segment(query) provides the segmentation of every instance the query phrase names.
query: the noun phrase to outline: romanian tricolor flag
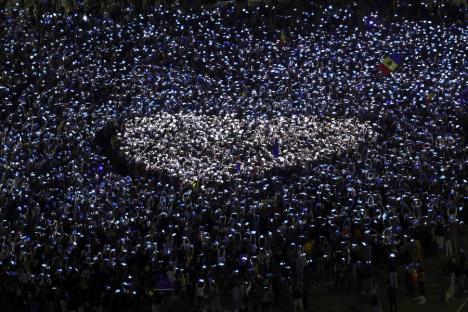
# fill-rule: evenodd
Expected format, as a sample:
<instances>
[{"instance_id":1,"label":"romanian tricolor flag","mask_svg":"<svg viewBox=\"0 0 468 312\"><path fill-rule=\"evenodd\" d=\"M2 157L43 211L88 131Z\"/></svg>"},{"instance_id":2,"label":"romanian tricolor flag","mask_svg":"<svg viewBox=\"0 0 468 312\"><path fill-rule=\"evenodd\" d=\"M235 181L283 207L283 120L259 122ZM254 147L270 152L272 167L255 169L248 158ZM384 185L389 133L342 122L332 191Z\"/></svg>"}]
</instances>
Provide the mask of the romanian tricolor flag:
<instances>
[{"instance_id":1,"label":"romanian tricolor flag","mask_svg":"<svg viewBox=\"0 0 468 312\"><path fill-rule=\"evenodd\" d=\"M395 53L385 57L382 62L382 63L378 65L378 69L382 71L385 75L389 75L399 67L402 63L402 59L400 55Z\"/></svg>"}]
</instances>

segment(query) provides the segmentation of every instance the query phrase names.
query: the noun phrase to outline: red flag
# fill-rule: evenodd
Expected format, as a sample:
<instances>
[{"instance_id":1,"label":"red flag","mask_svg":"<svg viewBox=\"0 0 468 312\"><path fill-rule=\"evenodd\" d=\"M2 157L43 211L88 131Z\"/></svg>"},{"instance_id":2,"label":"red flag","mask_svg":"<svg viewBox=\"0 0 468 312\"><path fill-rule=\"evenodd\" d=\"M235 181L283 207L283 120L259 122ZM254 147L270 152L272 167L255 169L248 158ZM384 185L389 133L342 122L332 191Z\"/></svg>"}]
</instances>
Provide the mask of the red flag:
<instances>
[{"instance_id":1,"label":"red flag","mask_svg":"<svg viewBox=\"0 0 468 312\"><path fill-rule=\"evenodd\" d=\"M377 66L378 70L380 70L383 74L388 76L389 74L390 76L391 72L389 68L383 64L382 63L378 65Z\"/></svg>"}]
</instances>

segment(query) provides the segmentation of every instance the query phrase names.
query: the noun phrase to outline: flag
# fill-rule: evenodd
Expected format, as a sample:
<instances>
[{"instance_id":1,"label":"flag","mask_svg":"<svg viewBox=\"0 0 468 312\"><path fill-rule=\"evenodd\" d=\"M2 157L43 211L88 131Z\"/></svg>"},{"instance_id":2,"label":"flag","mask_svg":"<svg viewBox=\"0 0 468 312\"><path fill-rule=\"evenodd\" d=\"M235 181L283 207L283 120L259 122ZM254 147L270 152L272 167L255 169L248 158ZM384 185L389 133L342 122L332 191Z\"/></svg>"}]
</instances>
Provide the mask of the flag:
<instances>
[{"instance_id":1,"label":"flag","mask_svg":"<svg viewBox=\"0 0 468 312\"><path fill-rule=\"evenodd\" d=\"M278 158L279 156L279 143L278 138L275 138L275 139L272 149L272 153L274 158Z\"/></svg>"},{"instance_id":2,"label":"flag","mask_svg":"<svg viewBox=\"0 0 468 312\"><path fill-rule=\"evenodd\" d=\"M395 53L388 56L384 57L382 63L378 65L378 69L382 71L385 75L389 75L390 74L398 68L402 63L402 59L400 55L396 53Z\"/></svg>"}]
</instances>

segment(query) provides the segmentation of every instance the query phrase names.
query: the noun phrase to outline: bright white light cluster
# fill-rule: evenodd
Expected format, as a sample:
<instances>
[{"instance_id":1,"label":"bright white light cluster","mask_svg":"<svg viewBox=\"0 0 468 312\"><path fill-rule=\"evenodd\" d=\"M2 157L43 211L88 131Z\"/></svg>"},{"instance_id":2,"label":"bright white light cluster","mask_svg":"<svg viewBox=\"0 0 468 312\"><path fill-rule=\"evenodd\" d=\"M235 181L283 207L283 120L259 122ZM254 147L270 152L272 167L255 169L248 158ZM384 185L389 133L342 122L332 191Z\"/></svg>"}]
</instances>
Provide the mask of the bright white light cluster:
<instances>
[{"instance_id":1,"label":"bright white light cluster","mask_svg":"<svg viewBox=\"0 0 468 312\"><path fill-rule=\"evenodd\" d=\"M241 120L230 116L215 116L187 114L182 113L172 114L162 112L148 117L138 117L128 121L117 139L121 154L130 162L144 166L145 170L152 172L162 172L186 181L193 181L198 179L222 181L229 177L241 175L245 176L260 175L274 168L307 167L315 160L355 148L359 142L369 139L374 135L369 123L361 123L354 119L329 119L320 121L314 117L300 116L290 117L280 117L273 119ZM272 152L278 146L279 156Z\"/></svg>"}]
</instances>

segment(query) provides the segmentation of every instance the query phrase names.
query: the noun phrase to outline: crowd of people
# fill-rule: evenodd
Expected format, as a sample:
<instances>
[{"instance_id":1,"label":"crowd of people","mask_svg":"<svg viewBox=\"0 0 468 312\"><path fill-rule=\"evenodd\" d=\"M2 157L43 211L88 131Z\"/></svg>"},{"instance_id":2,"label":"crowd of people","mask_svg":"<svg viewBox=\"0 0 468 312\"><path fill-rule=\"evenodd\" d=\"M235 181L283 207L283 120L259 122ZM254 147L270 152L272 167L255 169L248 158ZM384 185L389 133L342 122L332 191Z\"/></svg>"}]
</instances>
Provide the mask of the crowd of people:
<instances>
[{"instance_id":1,"label":"crowd of people","mask_svg":"<svg viewBox=\"0 0 468 312\"><path fill-rule=\"evenodd\" d=\"M297 312L308 308L308 283L313 282L341 292L344 288L375 293L376 267L388 267L389 299L397 296L404 275L410 281L423 282L421 265L424 255L436 254L449 259L450 289L454 289L456 276L464 278L464 255L456 251L464 245L465 229L462 219L467 193L467 89L466 54L467 30L465 22L402 18L383 19L377 12L358 20L354 5L342 7L317 7L310 11L279 12L270 6L238 11L230 7L193 11L157 6L143 15L129 11L122 19L82 13L43 13L38 21L27 11L17 8L0 10L0 298L0 303L9 302L30 311L113 311L145 303L157 312L170 298L179 298L200 311L270 309L271 305L289 302ZM124 152L130 163L145 158L145 172L123 174L116 172L112 154ZM228 147L234 171L221 169L223 183L215 183L201 166L216 166L223 161L215 154ZM389 76L376 68L386 54L400 53L404 63ZM200 166L176 171L180 182L159 173L183 157ZM117 132L106 146L97 143L96 133L112 124ZM283 157L288 156L297 170L277 170ZM273 133L254 140L260 124ZM167 128L170 121L184 121L179 129ZM223 141L208 137L224 130ZM221 300L226 293L231 295L230 301ZM253 162L259 169L246 170ZM327 152L311 155L320 148ZM269 147L248 146L263 143Z\"/></svg>"},{"instance_id":2,"label":"crowd of people","mask_svg":"<svg viewBox=\"0 0 468 312\"><path fill-rule=\"evenodd\" d=\"M120 153L125 162L157 176L162 172L173 179L204 184L210 181L218 183L227 183L239 177L246 177L254 178L272 171L277 174L279 169L291 171L295 168L299 170L320 161L321 157L339 154L356 147L366 139L370 140L372 133L366 126L353 119L341 120L332 120L319 122L314 118L305 116L297 117L244 121L226 116L198 116L191 114L176 114L161 113L126 121L124 128L114 142L115 153Z\"/></svg>"}]
</instances>

